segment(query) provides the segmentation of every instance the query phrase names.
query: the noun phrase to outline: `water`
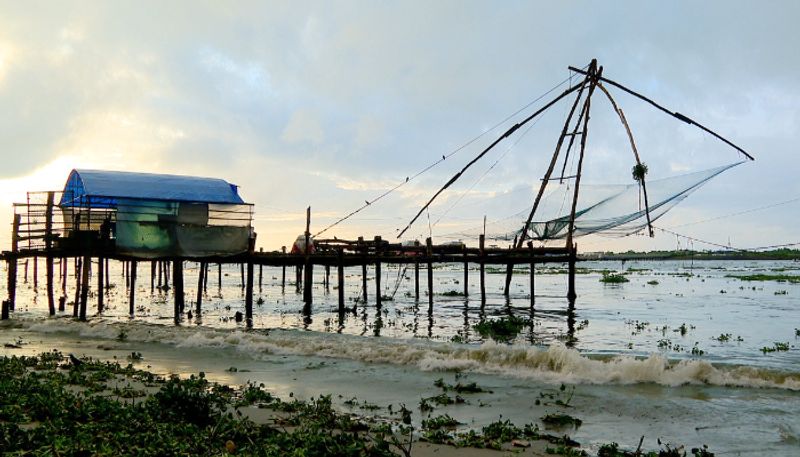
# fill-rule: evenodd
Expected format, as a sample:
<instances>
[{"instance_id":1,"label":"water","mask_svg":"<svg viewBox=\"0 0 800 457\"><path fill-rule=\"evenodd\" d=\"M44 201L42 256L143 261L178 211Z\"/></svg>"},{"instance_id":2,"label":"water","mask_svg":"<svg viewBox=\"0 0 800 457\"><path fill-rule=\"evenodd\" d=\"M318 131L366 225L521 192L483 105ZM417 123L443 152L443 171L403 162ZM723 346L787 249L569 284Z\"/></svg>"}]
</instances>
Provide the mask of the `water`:
<instances>
[{"instance_id":1,"label":"water","mask_svg":"<svg viewBox=\"0 0 800 457\"><path fill-rule=\"evenodd\" d=\"M171 294L150 290L149 269L140 265L136 320L129 320L125 282L113 263L106 313L84 324L68 319L47 319L43 283L36 294L31 284L20 284L18 307L12 322L0 327L0 339L23 342L23 349L5 349L5 353L35 352L53 348L106 358L140 351L153 371L188 374L204 370L212 379L237 385L251 379L265 384L280 397L292 394L305 398L326 393L336 393L340 407L352 396L372 403L416 406L421 398L441 393L432 382L441 377L452 384L455 369L494 392L468 398L469 404L438 408L473 428L502 417L521 424L561 410L546 395L558 396L560 383L576 386L567 412L585 421L578 430L567 432L591 450L603 442L616 441L632 449L645 434L645 447L657 448L656 439L693 446L707 444L720 455L800 455L800 350L795 328L800 328L797 300L800 284L744 281L728 276L759 273L800 275L800 264L792 262L700 262L584 262L577 278L578 299L571 313L565 300L566 276L558 273L558 267L537 268L535 306L531 310L528 273L514 274L510 300L502 295L504 274L486 274L487 304L481 308L477 270L470 274L469 297L447 297L441 293L463 290L461 265L434 270L435 307L429 315L423 270L420 303L414 300L413 268L384 268L382 295L393 296L379 311L374 306L374 281L370 276L368 303L356 302L361 286L360 268L346 269L345 292L350 310L340 317L336 303L338 291L322 286L324 269L316 268L312 314L303 314L302 296L289 283L282 292L279 268L263 268L263 286L254 293L263 303L254 307L254 331L247 332L230 317L244 306L238 266L225 267L221 289L212 264L202 320L186 320L181 328L173 328ZM483 342L472 325L510 314L532 319L511 345ZM629 283L608 286L599 282L601 269L626 270ZM192 308L196 270L186 268L187 309ZM774 347L775 343L789 343L789 350L763 353L762 347ZM127 340L116 341L123 329ZM235 365L239 372L225 371Z\"/></svg>"}]
</instances>

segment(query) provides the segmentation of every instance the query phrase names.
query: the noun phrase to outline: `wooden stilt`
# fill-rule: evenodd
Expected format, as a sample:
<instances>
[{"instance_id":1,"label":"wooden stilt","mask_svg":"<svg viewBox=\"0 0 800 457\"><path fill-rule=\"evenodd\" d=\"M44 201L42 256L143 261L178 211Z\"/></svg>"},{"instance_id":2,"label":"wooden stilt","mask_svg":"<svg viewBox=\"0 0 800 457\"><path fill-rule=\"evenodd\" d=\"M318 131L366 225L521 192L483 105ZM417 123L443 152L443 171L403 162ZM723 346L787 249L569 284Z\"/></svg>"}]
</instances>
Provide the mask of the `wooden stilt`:
<instances>
[{"instance_id":1,"label":"wooden stilt","mask_svg":"<svg viewBox=\"0 0 800 457\"><path fill-rule=\"evenodd\" d=\"M419 261L415 259L414 266L414 276L415 296L415 300L419 301Z\"/></svg>"},{"instance_id":2,"label":"wooden stilt","mask_svg":"<svg viewBox=\"0 0 800 457\"><path fill-rule=\"evenodd\" d=\"M104 258L105 270L105 287L106 293L110 288L110 262L108 258Z\"/></svg>"},{"instance_id":3,"label":"wooden stilt","mask_svg":"<svg viewBox=\"0 0 800 457\"><path fill-rule=\"evenodd\" d=\"M129 314L131 317L134 316L135 310L135 295L136 289L137 267L137 260L133 260L129 262L129 282L130 286L129 291Z\"/></svg>"},{"instance_id":4,"label":"wooden stilt","mask_svg":"<svg viewBox=\"0 0 800 457\"><path fill-rule=\"evenodd\" d=\"M258 280L259 290L261 293L263 281L263 264L259 263L259 269ZM263 252L263 248L260 248L260 252Z\"/></svg>"},{"instance_id":5,"label":"wooden stilt","mask_svg":"<svg viewBox=\"0 0 800 457\"><path fill-rule=\"evenodd\" d=\"M286 277L286 267L285 262L282 266L281 286L282 292L283 293L285 293ZM285 257L286 251L286 246L282 246L281 250Z\"/></svg>"},{"instance_id":6,"label":"wooden stilt","mask_svg":"<svg viewBox=\"0 0 800 457\"><path fill-rule=\"evenodd\" d=\"M426 239L427 255L427 273L428 293L429 309L429 313L432 313L434 300L433 293L433 276L432 253L432 240L430 237Z\"/></svg>"},{"instance_id":7,"label":"wooden stilt","mask_svg":"<svg viewBox=\"0 0 800 457\"><path fill-rule=\"evenodd\" d=\"M479 254L480 258L479 271L480 272L479 276L480 286L481 303L482 307L486 302L485 277L485 235L481 234L479 237Z\"/></svg>"},{"instance_id":8,"label":"wooden stilt","mask_svg":"<svg viewBox=\"0 0 800 457\"><path fill-rule=\"evenodd\" d=\"M81 278L80 307L78 319L82 321L86 320L87 305L89 286L89 270L91 259L88 255L85 255L82 262Z\"/></svg>"},{"instance_id":9,"label":"wooden stilt","mask_svg":"<svg viewBox=\"0 0 800 457\"><path fill-rule=\"evenodd\" d=\"M512 280L513 270L514 266L513 263L508 263L506 272L504 292L503 293L505 297L509 297L510 293L510 289Z\"/></svg>"},{"instance_id":10,"label":"wooden stilt","mask_svg":"<svg viewBox=\"0 0 800 457\"><path fill-rule=\"evenodd\" d=\"M295 277L296 293L300 293L301 291L302 283L303 265L296 265Z\"/></svg>"},{"instance_id":11,"label":"wooden stilt","mask_svg":"<svg viewBox=\"0 0 800 457\"><path fill-rule=\"evenodd\" d=\"M245 268L244 263L240 263L240 286L241 288L245 288Z\"/></svg>"},{"instance_id":12,"label":"wooden stilt","mask_svg":"<svg viewBox=\"0 0 800 457\"><path fill-rule=\"evenodd\" d=\"M368 297L368 268L366 258L368 254L368 251L364 243L364 237L358 237L358 241L359 251L360 255L364 258L362 265L362 291L363 303L367 303Z\"/></svg>"},{"instance_id":13,"label":"wooden stilt","mask_svg":"<svg viewBox=\"0 0 800 457\"><path fill-rule=\"evenodd\" d=\"M29 261L27 258L23 263L24 267L23 281L26 285L28 282L29 262Z\"/></svg>"},{"instance_id":14,"label":"wooden stilt","mask_svg":"<svg viewBox=\"0 0 800 457\"><path fill-rule=\"evenodd\" d=\"M576 255L577 251L577 245L573 244L570 248L569 256L568 269L568 290L567 297L569 301L574 301L577 296L575 288Z\"/></svg>"},{"instance_id":15,"label":"wooden stilt","mask_svg":"<svg viewBox=\"0 0 800 457\"><path fill-rule=\"evenodd\" d=\"M222 264L220 263L218 263L218 288L220 292L222 288Z\"/></svg>"},{"instance_id":16,"label":"wooden stilt","mask_svg":"<svg viewBox=\"0 0 800 457\"><path fill-rule=\"evenodd\" d=\"M157 286L159 290L163 290L163 262L159 261L156 261L157 265Z\"/></svg>"},{"instance_id":17,"label":"wooden stilt","mask_svg":"<svg viewBox=\"0 0 800 457\"><path fill-rule=\"evenodd\" d=\"M330 265L325 264L327 265L324 266L325 270L325 278L324 283L326 292L329 292L330 288Z\"/></svg>"},{"instance_id":18,"label":"wooden stilt","mask_svg":"<svg viewBox=\"0 0 800 457\"><path fill-rule=\"evenodd\" d=\"M170 270L170 261L166 260L168 261L164 261L164 288L165 290L169 289L170 277L175 275L171 275ZM181 273L182 271L182 264L181 266ZM173 264L173 268L174 270L174 266ZM182 276L181 279L182 281Z\"/></svg>"},{"instance_id":19,"label":"wooden stilt","mask_svg":"<svg viewBox=\"0 0 800 457\"><path fill-rule=\"evenodd\" d=\"M16 253L18 252L19 230L21 219L21 215L15 214L13 218L12 228L11 249L12 252L7 261L8 265L7 292L8 294L7 303L4 302L4 309L8 310L2 314L7 315L9 311L15 311L15 305L17 282L17 263Z\"/></svg>"},{"instance_id":20,"label":"wooden stilt","mask_svg":"<svg viewBox=\"0 0 800 457\"><path fill-rule=\"evenodd\" d=\"M306 219L305 242L304 252L305 256L305 264L304 287L303 291L304 301L307 305L311 305L313 301L312 293L313 271L313 264L310 256L312 252L311 243L310 225L311 221L311 209L310 205L307 209Z\"/></svg>"},{"instance_id":21,"label":"wooden stilt","mask_svg":"<svg viewBox=\"0 0 800 457\"><path fill-rule=\"evenodd\" d=\"M196 300L196 317L199 318L201 317L201 312L203 295L206 273L206 269L207 263L201 261L199 265L198 272L198 282Z\"/></svg>"},{"instance_id":22,"label":"wooden stilt","mask_svg":"<svg viewBox=\"0 0 800 457\"><path fill-rule=\"evenodd\" d=\"M33 284L34 290L35 292L38 288L38 256L34 256L32 259L33 265Z\"/></svg>"},{"instance_id":23,"label":"wooden stilt","mask_svg":"<svg viewBox=\"0 0 800 457\"><path fill-rule=\"evenodd\" d=\"M202 262L203 266L204 274L203 285L203 289L204 293L207 293L208 279L209 266L208 262Z\"/></svg>"},{"instance_id":24,"label":"wooden stilt","mask_svg":"<svg viewBox=\"0 0 800 457\"><path fill-rule=\"evenodd\" d=\"M534 256L533 243L528 241L528 245L530 252L531 259L530 262L530 288L529 286L530 292L530 305L532 309L535 304L535 267Z\"/></svg>"},{"instance_id":25,"label":"wooden stilt","mask_svg":"<svg viewBox=\"0 0 800 457\"><path fill-rule=\"evenodd\" d=\"M73 308L73 317L77 318L79 314L80 302L80 294L82 287L82 270L83 266L82 261L80 257L76 257L77 263L75 269L77 275L76 279L75 298Z\"/></svg>"},{"instance_id":26,"label":"wooden stilt","mask_svg":"<svg viewBox=\"0 0 800 457\"><path fill-rule=\"evenodd\" d=\"M97 313L102 314L104 310L104 289L103 291L104 283L104 258L98 258L97 290Z\"/></svg>"},{"instance_id":27,"label":"wooden stilt","mask_svg":"<svg viewBox=\"0 0 800 457\"><path fill-rule=\"evenodd\" d=\"M252 261L248 261L247 266L246 291L245 296L245 320L247 328L252 328L253 322L253 293L254 271L254 265Z\"/></svg>"},{"instance_id":28,"label":"wooden stilt","mask_svg":"<svg viewBox=\"0 0 800 457\"><path fill-rule=\"evenodd\" d=\"M463 253L464 257L464 261L463 263L464 267L463 274L463 294L466 299L469 295L469 266L467 254L466 249L466 245Z\"/></svg>"},{"instance_id":29,"label":"wooden stilt","mask_svg":"<svg viewBox=\"0 0 800 457\"><path fill-rule=\"evenodd\" d=\"M155 289L155 284L156 270L157 268L155 259L150 262L151 268L150 283L150 287L151 295L153 294Z\"/></svg>"},{"instance_id":30,"label":"wooden stilt","mask_svg":"<svg viewBox=\"0 0 800 457\"><path fill-rule=\"evenodd\" d=\"M337 251L337 269L338 303L338 308L340 313L344 312L345 305L344 286L344 266L343 251L341 247Z\"/></svg>"},{"instance_id":31,"label":"wooden stilt","mask_svg":"<svg viewBox=\"0 0 800 457\"><path fill-rule=\"evenodd\" d=\"M59 311L65 311L65 306L67 294L67 286L68 268L68 264L67 259L62 257L61 260L61 268L62 272L61 281L62 294L59 300Z\"/></svg>"},{"instance_id":32,"label":"wooden stilt","mask_svg":"<svg viewBox=\"0 0 800 457\"><path fill-rule=\"evenodd\" d=\"M47 199L45 217L45 236L46 264L46 284L49 312L51 316L55 315L56 310L55 306L54 287L54 259L51 252L52 246L52 224L53 216L52 214L54 202L54 192L47 192Z\"/></svg>"},{"instance_id":33,"label":"wooden stilt","mask_svg":"<svg viewBox=\"0 0 800 457\"><path fill-rule=\"evenodd\" d=\"M179 326L184 306L183 268L183 262L180 260L174 260L173 262L173 275L172 273L174 300L174 324Z\"/></svg>"},{"instance_id":34,"label":"wooden stilt","mask_svg":"<svg viewBox=\"0 0 800 457\"><path fill-rule=\"evenodd\" d=\"M383 291L381 285L382 274L381 267L381 260L380 260L382 241L380 236L376 236L374 239L375 247L375 255L376 259L375 264L376 305L378 307L382 307L382 295Z\"/></svg>"},{"instance_id":35,"label":"wooden stilt","mask_svg":"<svg viewBox=\"0 0 800 457\"><path fill-rule=\"evenodd\" d=\"M130 286L129 262L127 261L123 261L123 275L125 280L125 284L126 288L129 288Z\"/></svg>"}]
</instances>

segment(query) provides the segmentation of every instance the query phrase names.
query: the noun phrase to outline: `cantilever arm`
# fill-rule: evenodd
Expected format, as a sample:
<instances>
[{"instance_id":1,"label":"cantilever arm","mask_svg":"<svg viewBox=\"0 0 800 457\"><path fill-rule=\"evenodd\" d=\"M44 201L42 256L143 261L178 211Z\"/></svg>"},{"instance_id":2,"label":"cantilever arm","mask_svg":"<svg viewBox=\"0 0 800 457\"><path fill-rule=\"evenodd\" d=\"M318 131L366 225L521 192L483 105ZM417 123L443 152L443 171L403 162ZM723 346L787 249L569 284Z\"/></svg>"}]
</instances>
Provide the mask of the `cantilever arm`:
<instances>
[{"instance_id":1,"label":"cantilever arm","mask_svg":"<svg viewBox=\"0 0 800 457\"><path fill-rule=\"evenodd\" d=\"M446 183L443 187L439 189L400 232L396 238L400 238L443 191L445 190L461 177L463 173L504 139L508 137L518 129L571 93L584 86L581 84L567 89L544 106L523 120L510 128L468 163Z\"/></svg>"},{"instance_id":2,"label":"cantilever arm","mask_svg":"<svg viewBox=\"0 0 800 457\"><path fill-rule=\"evenodd\" d=\"M599 77L600 81L610 84L650 104L660 110L690 125L694 125L722 141L737 150L751 160L756 160L744 150L730 141L699 123L688 117L678 112L673 112L660 105L654 101L628 88L621 84L603 77ZM570 66L570 70L584 75L589 74L584 70Z\"/></svg>"}]
</instances>

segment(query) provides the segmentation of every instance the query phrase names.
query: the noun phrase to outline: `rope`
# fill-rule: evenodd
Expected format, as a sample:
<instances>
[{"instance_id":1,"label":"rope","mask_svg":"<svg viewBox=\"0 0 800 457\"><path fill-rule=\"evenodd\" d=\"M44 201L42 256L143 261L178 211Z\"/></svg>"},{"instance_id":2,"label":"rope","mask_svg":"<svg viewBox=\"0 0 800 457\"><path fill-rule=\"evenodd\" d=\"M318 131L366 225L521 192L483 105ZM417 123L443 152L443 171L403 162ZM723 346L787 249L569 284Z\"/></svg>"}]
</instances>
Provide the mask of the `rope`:
<instances>
[{"instance_id":1,"label":"rope","mask_svg":"<svg viewBox=\"0 0 800 457\"><path fill-rule=\"evenodd\" d=\"M467 142L426 167L383 193L374 199L365 201L365 204L352 211L312 236L316 237L322 234L341 223L392 193L401 187L445 161L448 158L463 150L490 132L496 129L534 104L538 102L561 86L570 81L571 75L550 89L546 92L517 110L490 128L484 131Z\"/></svg>"}]
</instances>

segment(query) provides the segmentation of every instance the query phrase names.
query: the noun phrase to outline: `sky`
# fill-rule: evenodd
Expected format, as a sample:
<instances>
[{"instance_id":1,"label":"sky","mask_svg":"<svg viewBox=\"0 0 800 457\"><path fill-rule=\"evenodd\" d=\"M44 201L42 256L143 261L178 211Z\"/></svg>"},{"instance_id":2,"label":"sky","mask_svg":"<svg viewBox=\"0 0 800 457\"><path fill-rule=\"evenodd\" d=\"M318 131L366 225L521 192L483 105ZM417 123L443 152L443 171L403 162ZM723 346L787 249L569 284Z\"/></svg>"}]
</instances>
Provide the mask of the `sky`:
<instances>
[{"instance_id":1,"label":"sky","mask_svg":"<svg viewBox=\"0 0 800 457\"><path fill-rule=\"evenodd\" d=\"M608 77L699 121L742 147L756 158L716 177L656 222L656 236L589 236L577 239L580 251L714 248L705 242L748 248L800 242L800 185L796 143L800 132L799 2L679 1L554 2L518 1L282 1L278 2L0 1L0 226L10 227L13 202L25 201L27 191L60 190L73 167L220 177L238 185L243 199L254 204L258 246L270 250L289 244L304 230L306 206L312 207L312 233L370 201L363 211L320 236L394 238L433 193L505 129L569 86L568 66L583 67L595 57ZM476 243L462 233L501 221L510 228L529 209L571 104L563 100L521 135L505 140L444 193L403 238ZM734 149L622 92L609 88L627 117L651 180L705 170L743 159ZM582 183L631 184L633 158L625 132L607 101L597 95L593 100ZM441 162L377 202L375 198L437 161ZM10 230L2 229L0 243L7 250Z\"/></svg>"}]
</instances>

